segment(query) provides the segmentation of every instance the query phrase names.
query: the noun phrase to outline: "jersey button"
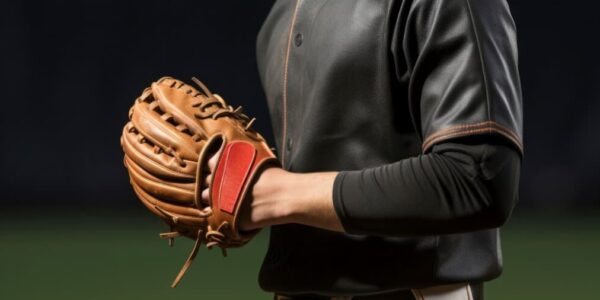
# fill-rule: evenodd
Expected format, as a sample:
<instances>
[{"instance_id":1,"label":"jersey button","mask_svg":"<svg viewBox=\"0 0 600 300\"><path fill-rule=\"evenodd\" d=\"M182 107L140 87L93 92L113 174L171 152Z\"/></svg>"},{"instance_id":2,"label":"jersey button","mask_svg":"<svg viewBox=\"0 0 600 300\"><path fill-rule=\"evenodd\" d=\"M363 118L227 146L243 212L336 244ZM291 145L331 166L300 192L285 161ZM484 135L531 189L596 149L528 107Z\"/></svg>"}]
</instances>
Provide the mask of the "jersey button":
<instances>
[{"instance_id":1,"label":"jersey button","mask_svg":"<svg viewBox=\"0 0 600 300\"><path fill-rule=\"evenodd\" d=\"M294 40L295 40L295 44L297 48L298 47L302 45L303 41L303 35L301 33L297 33Z\"/></svg>"},{"instance_id":2,"label":"jersey button","mask_svg":"<svg viewBox=\"0 0 600 300\"><path fill-rule=\"evenodd\" d=\"M291 138L288 138L286 142L286 147L287 151L291 151L292 150L293 142Z\"/></svg>"}]
</instances>

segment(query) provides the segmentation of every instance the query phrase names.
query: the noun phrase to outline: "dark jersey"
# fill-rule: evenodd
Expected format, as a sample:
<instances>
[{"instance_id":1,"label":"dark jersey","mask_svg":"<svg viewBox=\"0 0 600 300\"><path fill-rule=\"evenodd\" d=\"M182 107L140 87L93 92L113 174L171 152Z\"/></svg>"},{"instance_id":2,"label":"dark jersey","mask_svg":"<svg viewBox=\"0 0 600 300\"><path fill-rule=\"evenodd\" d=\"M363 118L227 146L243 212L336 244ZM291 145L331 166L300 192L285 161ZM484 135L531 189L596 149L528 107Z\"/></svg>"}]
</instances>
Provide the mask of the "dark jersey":
<instances>
[{"instance_id":1,"label":"dark jersey","mask_svg":"<svg viewBox=\"0 0 600 300\"><path fill-rule=\"evenodd\" d=\"M506 2L501 0L281 0L276 2L262 28L257 41L258 66L269 106L279 156L286 169L296 172L341 171L334 183L334 203L347 235L294 224L272 226L269 249L260 273L260 284L264 289L283 293L364 294L457 282L481 282L498 276L502 270L498 228L505 221L516 203L522 144L521 93L518 74L515 27Z\"/></svg>"}]
</instances>

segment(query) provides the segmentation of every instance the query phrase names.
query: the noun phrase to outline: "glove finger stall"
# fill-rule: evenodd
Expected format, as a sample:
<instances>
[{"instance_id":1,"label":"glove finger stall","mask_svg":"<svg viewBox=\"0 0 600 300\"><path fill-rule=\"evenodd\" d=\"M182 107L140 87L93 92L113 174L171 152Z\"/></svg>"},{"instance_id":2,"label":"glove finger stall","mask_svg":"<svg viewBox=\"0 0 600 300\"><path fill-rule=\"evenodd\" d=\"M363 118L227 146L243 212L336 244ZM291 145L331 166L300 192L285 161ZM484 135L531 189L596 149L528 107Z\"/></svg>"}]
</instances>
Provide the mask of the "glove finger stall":
<instances>
[{"instance_id":1,"label":"glove finger stall","mask_svg":"<svg viewBox=\"0 0 600 300\"><path fill-rule=\"evenodd\" d=\"M180 226L187 225L187 227L196 228L206 227L208 221L204 215L205 213L195 208L178 206L161 201L146 192L133 181L132 185L136 194L141 201L151 212L160 217L172 226Z\"/></svg>"},{"instance_id":2,"label":"glove finger stall","mask_svg":"<svg viewBox=\"0 0 600 300\"><path fill-rule=\"evenodd\" d=\"M163 199L170 202L180 203L186 205L193 205L195 196L195 182L185 183L171 182L160 179L147 172L126 156L125 159L125 163L131 175L131 179L135 181L137 185L144 189L148 193L159 199Z\"/></svg>"},{"instance_id":3,"label":"glove finger stall","mask_svg":"<svg viewBox=\"0 0 600 300\"><path fill-rule=\"evenodd\" d=\"M198 153L201 147L184 128L178 126L171 115L162 111L159 107L158 103L152 99L152 96L145 99L139 99L135 102L131 116L131 121L137 131L151 144L158 147L162 151L170 155L174 156L179 160L185 160L196 161Z\"/></svg>"},{"instance_id":4,"label":"glove finger stall","mask_svg":"<svg viewBox=\"0 0 600 300\"><path fill-rule=\"evenodd\" d=\"M183 130L188 132L194 140L207 139L211 135L204 127L204 123L198 122L196 115L203 103L207 102L208 98L193 87L173 78L165 77L153 83L151 87L153 95L161 110L169 112L176 124Z\"/></svg>"},{"instance_id":5,"label":"glove finger stall","mask_svg":"<svg viewBox=\"0 0 600 300\"><path fill-rule=\"evenodd\" d=\"M161 151L155 151L154 146L144 141L133 125L132 123L128 123L123 130L123 135L121 141L123 149L127 156L137 164L149 172L159 177L177 181L191 181L195 180L197 164L195 161L185 161L184 167L173 157Z\"/></svg>"}]
</instances>

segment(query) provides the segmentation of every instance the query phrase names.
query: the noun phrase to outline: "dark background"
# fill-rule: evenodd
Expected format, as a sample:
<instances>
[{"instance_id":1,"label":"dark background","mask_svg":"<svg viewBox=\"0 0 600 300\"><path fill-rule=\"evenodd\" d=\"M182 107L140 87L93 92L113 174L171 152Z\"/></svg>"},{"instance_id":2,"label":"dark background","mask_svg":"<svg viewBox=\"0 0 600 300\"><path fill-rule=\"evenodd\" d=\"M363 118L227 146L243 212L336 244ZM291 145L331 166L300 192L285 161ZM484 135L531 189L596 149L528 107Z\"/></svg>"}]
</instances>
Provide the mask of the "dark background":
<instances>
[{"instance_id":1,"label":"dark background","mask_svg":"<svg viewBox=\"0 0 600 300\"><path fill-rule=\"evenodd\" d=\"M192 268L187 285L173 292L166 287L189 249L188 243L175 255L156 245L155 232L162 229L160 222L145 212L132 193L123 164L119 138L130 106L146 85L164 75L185 79L196 76L232 103L243 105L248 113L258 117L257 128L271 138L270 124L255 61L255 37L273 1L113 1L90 0L86 1L4 1L0 7L0 280L0 299L50 299L52 295L65 299L114 299L131 297L189 299L189 294L221 296L225 299L263 297L255 283L255 275L264 251L266 235L259 236L253 247L228 261L247 285L238 291L217 286L194 285L190 282L218 269L221 260ZM506 275L491 287L491 295L499 299L548 299L596 290L599 243L600 173L600 73L599 4L595 1L509 1L518 27L521 78L524 92L525 150L521 184L521 201L504 237ZM233 280L227 272L221 271L222 280Z\"/></svg>"},{"instance_id":2,"label":"dark background","mask_svg":"<svg viewBox=\"0 0 600 300\"><path fill-rule=\"evenodd\" d=\"M78 206L101 205L121 206L133 203L131 190L123 164L119 139L130 106L143 89L161 76L168 75L187 80L196 75L213 90L244 106L248 114L259 116L256 128L268 133L270 128L265 101L257 74L254 47L256 34L271 5L271 1L13 1L3 4L0 10L0 86L4 95L0 122L0 198L3 205L21 205L38 204Z\"/></svg>"},{"instance_id":3,"label":"dark background","mask_svg":"<svg viewBox=\"0 0 600 300\"><path fill-rule=\"evenodd\" d=\"M184 79L196 75L231 102L242 104L250 114L258 117L257 128L271 137L267 110L255 63L255 37L272 1L12 1L3 4L0 14L0 85L2 92L2 111L0 115L0 196L3 205L38 203L57 205L127 205L132 195L121 160L122 154L118 141L130 104L151 81L167 74ZM518 29L521 74L524 94L525 140L526 152L522 176L520 209L587 209L600 207L600 140L600 64L597 58L600 51L598 3L578 0L569 3L545 1L543 5L536 1L510 1Z\"/></svg>"}]
</instances>

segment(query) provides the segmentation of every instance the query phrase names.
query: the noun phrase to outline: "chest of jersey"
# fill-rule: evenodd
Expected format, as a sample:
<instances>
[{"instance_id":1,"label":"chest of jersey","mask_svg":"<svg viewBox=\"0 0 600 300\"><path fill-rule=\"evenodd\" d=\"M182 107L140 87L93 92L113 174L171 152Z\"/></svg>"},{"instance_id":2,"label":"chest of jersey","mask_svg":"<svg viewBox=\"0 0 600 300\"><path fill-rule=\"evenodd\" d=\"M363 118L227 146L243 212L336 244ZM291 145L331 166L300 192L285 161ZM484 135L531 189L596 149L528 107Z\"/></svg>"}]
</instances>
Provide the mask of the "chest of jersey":
<instances>
[{"instance_id":1,"label":"chest of jersey","mask_svg":"<svg viewBox=\"0 0 600 300\"><path fill-rule=\"evenodd\" d=\"M318 169L361 168L386 162L414 152L413 142L415 138L401 88L395 84L395 72L391 66L389 26L396 16L391 14L393 1L346 0L342 1L301 0L289 1L276 2L262 28L257 41L257 52L259 69L270 110L279 155L286 167L306 171ZM398 147L406 149L398 152Z\"/></svg>"}]
</instances>

